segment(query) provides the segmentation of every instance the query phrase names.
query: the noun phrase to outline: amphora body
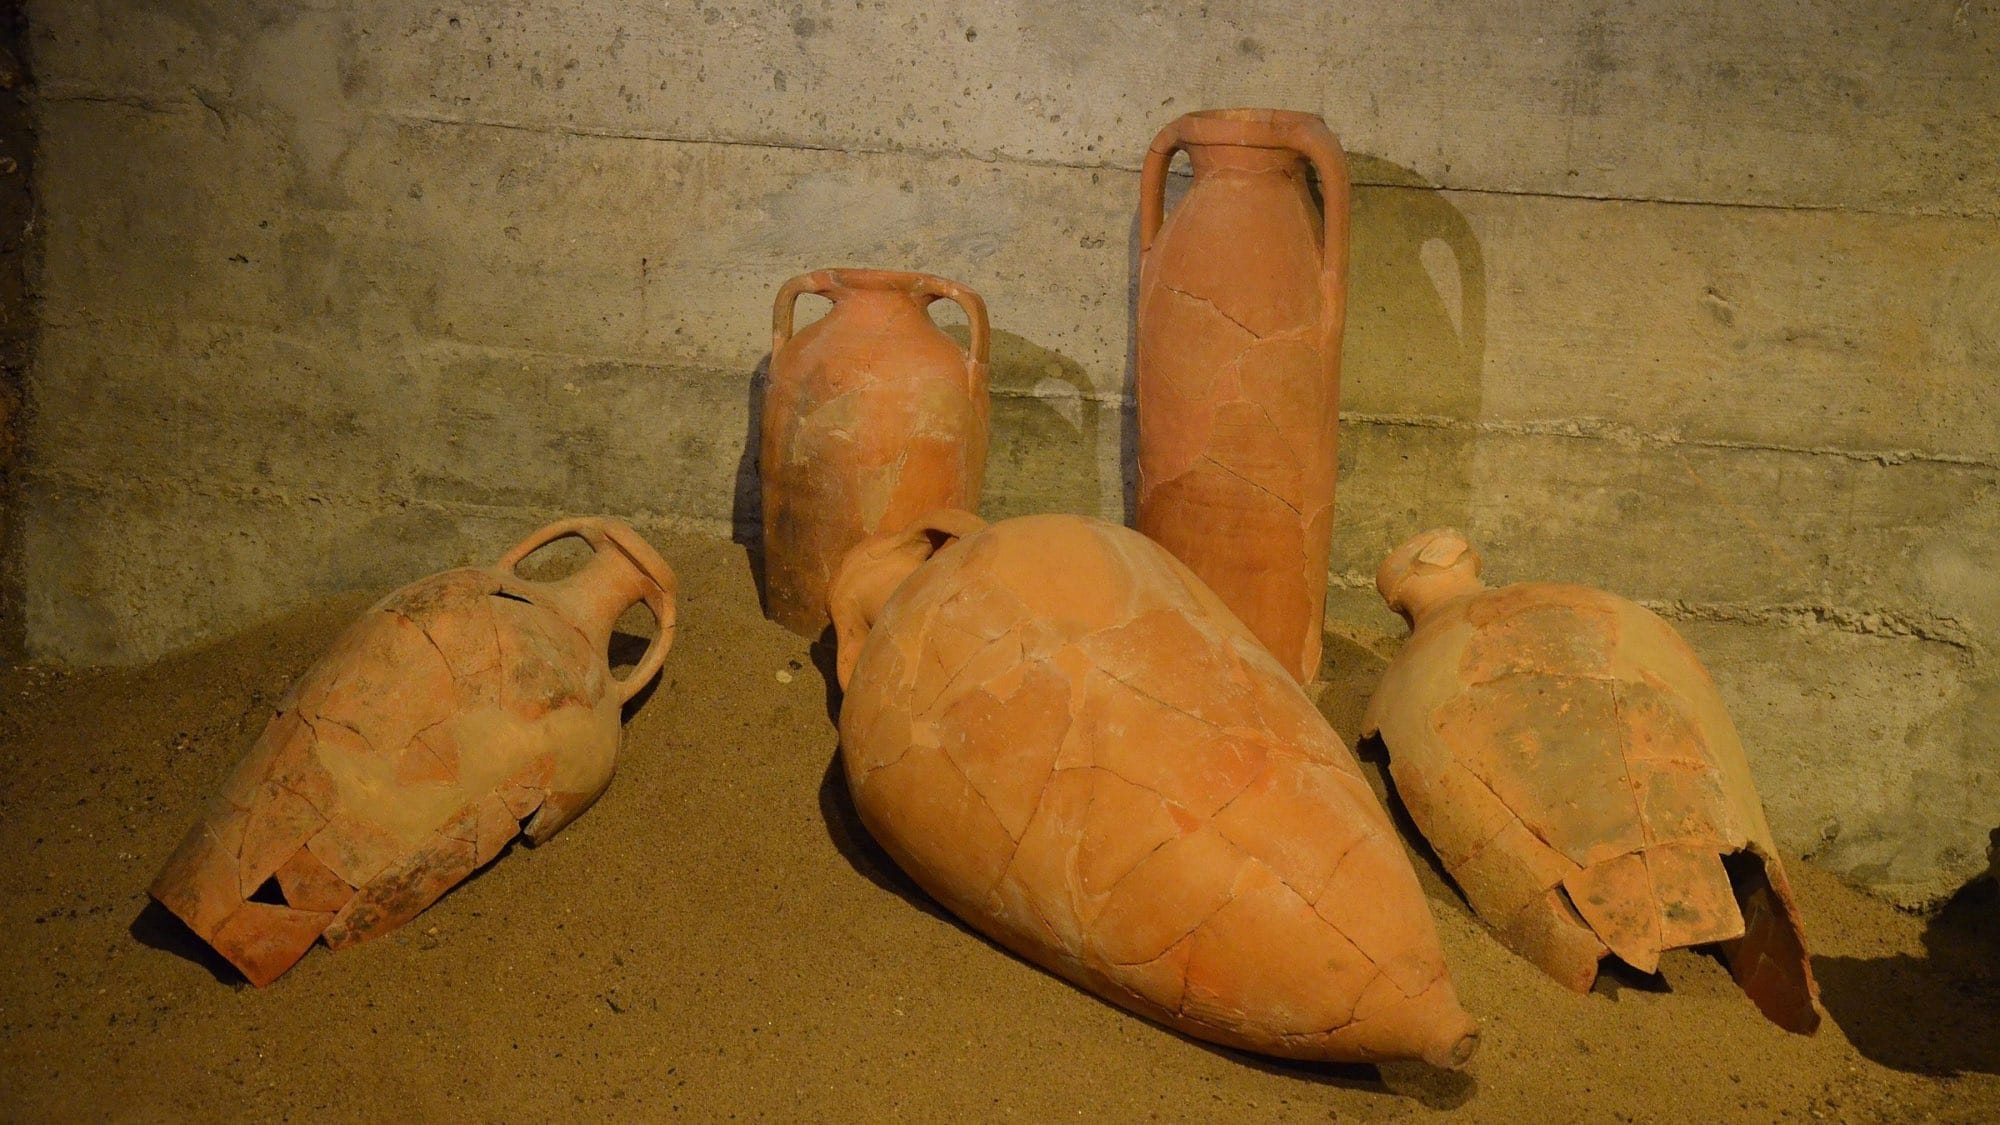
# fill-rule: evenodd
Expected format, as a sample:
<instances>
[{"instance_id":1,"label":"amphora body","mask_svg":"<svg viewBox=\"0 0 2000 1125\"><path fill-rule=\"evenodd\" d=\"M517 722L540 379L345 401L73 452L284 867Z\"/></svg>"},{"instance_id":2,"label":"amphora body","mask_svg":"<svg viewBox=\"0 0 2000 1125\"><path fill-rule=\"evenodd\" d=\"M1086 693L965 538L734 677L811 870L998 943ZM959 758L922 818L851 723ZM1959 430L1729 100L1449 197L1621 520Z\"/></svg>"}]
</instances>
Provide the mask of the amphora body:
<instances>
[{"instance_id":1,"label":"amphora body","mask_svg":"<svg viewBox=\"0 0 2000 1125\"><path fill-rule=\"evenodd\" d=\"M897 271L839 269L804 274L785 283L776 299L771 364L761 423L760 465L763 507L766 614L795 632L815 638L827 626L826 588L843 554L863 538L885 528L898 528L935 507L975 508L980 498L988 443L988 355L990 334L984 302L964 285L928 275ZM963 349L931 320L926 308L939 298L954 301L966 311L970 329L969 348ZM793 335L796 299L806 293L828 297L834 305L824 317Z\"/></svg>"},{"instance_id":2,"label":"amphora body","mask_svg":"<svg viewBox=\"0 0 2000 1125\"><path fill-rule=\"evenodd\" d=\"M1318 677L1336 475L1339 355L1344 324L1349 184L1341 146L1318 117L1264 109L1190 113L1167 126L1152 142L1143 171L1140 228L1142 253L1137 319L1138 527L1199 574L1298 681ZM1165 182L1173 153L1189 152L1194 179L1184 198L1163 222ZM1307 165L1311 165L1324 200L1324 221L1308 192Z\"/></svg>"},{"instance_id":3,"label":"amphora body","mask_svg":"<svg viewBox=\"0 0 2000 1125\"><path fill-rule=\"evenodd\" d=\"M1420 536L1392 552L1377 574L1380 593L1414 626L1410 639L1391 664L1368 708L1364 734L1380 732L1398 792L1418 826L1477 911L1511 947L1578 992L1589 989L1607 952L1646 972L1655 972L1662 950L1718 942L1738 982L1772 1021L1793 1031L1812 1032L1821 1018L1801 922L1738 736L1713 683L1691 649L1663 619L1626 599L1588 587L1534 581L1489 590L1480 580L1481 559L1458 533L1442 529Z\"/></svg>"},{"instance_id":4,"label":"amphora body","mask_svg":"<svg viewBox=\"0 0 2000 1125\"><path fill-rule=\"evenodd\" d=\"M674 573L652 548L621 521L585 517L545 526L490 567L448 570L395 591L353 624L277 704L276 713L156 878L150 892L259 987L285 973L319 937L335 949L394 930L492 858L519 833L543 842L585 810L609 785L621 736L621 706L657 674L674 634ZM614 679L606 659L613 623L638 602L649 606L660 633L625 679ZM527 554L568 535L584 539L595 552L585 566L558 582L525 581L514 568Z\"/></svg>"},{"instance_id":5,"label":"amphora body","mask_svg":"<svg viewBox=\"0 0 2000 1125\"><path fill-rule=\"evenodd\" d=\"M846 778L864 824L901 867L949 910L1016 953L1130 1010L1204 1040L1299 1059L1366 1061L1419 1057L1447 1067L1463 1063L1476 1043L1476 1025L1457 1002L1427 905L1399 839L1348 749L1282 668L1189 569L1137 532L1080 516L1028 516L987 526L965 512L935 512L907 532L868 539L844 561L832 591L843 699L839 725Z\"/></svg>"}]
</instances>

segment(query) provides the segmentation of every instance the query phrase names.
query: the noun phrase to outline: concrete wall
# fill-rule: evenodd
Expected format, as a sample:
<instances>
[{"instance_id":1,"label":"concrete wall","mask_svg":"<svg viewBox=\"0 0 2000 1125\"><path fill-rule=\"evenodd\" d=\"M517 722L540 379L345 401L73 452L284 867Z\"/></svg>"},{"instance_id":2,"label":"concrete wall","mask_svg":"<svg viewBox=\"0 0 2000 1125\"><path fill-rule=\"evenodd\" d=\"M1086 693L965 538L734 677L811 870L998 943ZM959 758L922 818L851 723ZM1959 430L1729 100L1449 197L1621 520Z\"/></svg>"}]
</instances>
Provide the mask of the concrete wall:
<instances>
[{"instance_id":1,"label":"concrete wall","mask_svg":"<svg viewBox=\"0 0 2000 1125\"><path fill-rule=\"evenodd\" d=\"M641 4L44 0L30 5L41 111L45 265L18 567L32 652L75 661L141 661L340 588L390 585L455 559L482 558L544 516L582 509L725 532L740 515L749 385L766 347L770 291L788 274L827 264L901 265L957 276L985 294L1000 330L989 515L1052 508L1119 516L1138 160L1152 131L1179 111L1264 103L1320 110L1351 149L1357 186L1334 593L1335 623L1365 636L1394 630L1365 585L1380 555L1413 530L1453 522L1484 544L1492 575L1592 582L1639 597L1683 626L1735 705L1777 830L1786 845L1908 902L1945 892L1980 866L2000 794L2000 14L1993 3L1475 3L931 4L897 0Z\"/></svg>"}]
</instances>

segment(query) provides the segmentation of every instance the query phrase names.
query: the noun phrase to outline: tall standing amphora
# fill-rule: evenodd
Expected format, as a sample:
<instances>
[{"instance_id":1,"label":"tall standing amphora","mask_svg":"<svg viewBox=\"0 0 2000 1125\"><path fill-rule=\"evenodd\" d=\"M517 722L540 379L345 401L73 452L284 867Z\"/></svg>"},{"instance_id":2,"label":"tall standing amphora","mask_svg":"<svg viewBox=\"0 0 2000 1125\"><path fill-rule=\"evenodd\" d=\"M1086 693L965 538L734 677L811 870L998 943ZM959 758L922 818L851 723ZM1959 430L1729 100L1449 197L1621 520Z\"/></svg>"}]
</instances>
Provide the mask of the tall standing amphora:
<instances>
[{"instance_id":1,"label":"tall standing amphora","mask_svg":"<svg viewBox=\"0 0 2000 1125\"><path fill-rule=\"evenodd\" d=\"M1152 142L1144 165L1140 216L1141 262L1137 328L1138 528L1191 567L1301 683L1318 676L1336 473L1340 341L1344 325L1349 195L1345 158L1337 139L1316 115L1265 109L1232 109L1189 113L1166 126ZM1168 167L1178 149L1190 154L1193 183L1170 215L1164 215ZM1317 178L1325 216L1314 206L1306 166Z\"/></svg>"},{"instance_id":2,"label":"tall standing amphora","mask_svg":"<svg viewBox=\"0 0 2000 1125\"><path fill-rule=\"evenodd\" d=\"M796 276L780 288L774 308L772 355L760 434L766 615L802 636L816 636L828 625L827 589L834 571L848 550L871 534L892 531L937 508L977 509L983 482L989 429L988 362L990 331L983 299L961 283L920 273L886 270L833 269ZM969 343L964 348L938 327L926 310L940 298L960 304L969 322ZM807 293L833 301L825 316L793 334L794 306Z\"/></svg>"}]
</instances>

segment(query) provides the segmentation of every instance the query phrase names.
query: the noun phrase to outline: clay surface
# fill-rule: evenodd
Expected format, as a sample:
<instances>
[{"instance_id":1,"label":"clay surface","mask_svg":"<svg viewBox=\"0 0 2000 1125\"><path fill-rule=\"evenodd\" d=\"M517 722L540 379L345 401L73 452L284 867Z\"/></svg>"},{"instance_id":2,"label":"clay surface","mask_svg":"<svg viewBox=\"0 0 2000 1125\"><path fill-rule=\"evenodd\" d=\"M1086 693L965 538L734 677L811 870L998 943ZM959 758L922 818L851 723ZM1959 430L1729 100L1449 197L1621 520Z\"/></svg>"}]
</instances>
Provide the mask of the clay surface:
<instances>
[{"instance_id":1,"label":"clay surface","mask_svg":"<svg viewBox=\"0 0 2000 1125\"><path fill-rule=\"evenodd\" d=\"M1771 1020L1792 1031L1812 1032L1821 1019L1803 929L1737 734L1705 669L1671 625L1629 600L1588 587L1535 582L1488 589L1480 580L1481 558L1456 531L1438 530L1417 537L1392 552L1378 571L1377 590L1414 628L1370 703L1363 734L1379 733L1390 751L1392 776L1411 815L1477 911L1509 945L1573 989L1587 990L1607 952L1646 973L1656 972L1662 950L1719 942L1738 982Z\"/></svg>"},{"instance_id":2,"label":"clay surface","mask_svg":"<svg viewBox=\"0 0 2000 1125\"><path fill-rule=\"evenodd\" d=\"M958 282L907 271L838 269L795 276L781 288L775 302L770 373L761 422L760 454L767 614L793 631L814 638L827 626L827 586L843 555L866 536L902 526L936 507L976 508L980 499L988 444L989 406L987 394L990 331L983 299ZM970 323L969 349L962 349L933 322L925 309L940 298L962 306ZM794 336L792 328L796 299L809 292L833 300L832 311Z\"/></svg>"},{"instance_id":3,"label":"clay surface","mask_svg":"<svg viewBox=\"0 0 2000 1125\"><path fill-rule=\"evenodd\" d=\"M1300 682L1315 679L1319 666L1336 472L1340 341L1344 327L1349 183L1343 152L1324 122L1308 114L1268 110L1226 110L1189 114L1168 125L1152 142L1143 168L1137 359L1139 482L1137 526L1199 574ZM1175 150L1189 152L1194 184L1163 223L1165 177ZM1310 163L1326 205L1324 222L1312 202L1305 172Z\"/></svg>"},{"instance_id":4,"label":"clay surface","mask_svg":"<svg viewBox=\"0 0 2000 1125\"><path fill-rule=\"evenodd\" d=\"M450 570L401 588L373 607L291 688L258 739L152 883L151 894L260 987L283 975L319 937L334 949L386 933L405 923L524 833L534 842L546 840L592 804L611 780L620 737L620 707L657 674L674 634L674 573L629 526L614 520L585 517L549 525L515 547L493 567ZM625 680L613 679L606 655L614 623L626 608L645 603L660 625L658 635ZM580 571L545 584L520 578L514 567L538 548L570 535L584 539L595 553Z\"/></svg>"},{"instance_id":5,"label":"clay surface","mask_svg":"<svg viewBox=\"0 0 2000 1125\"><path fill-rule=\"evenodd\" d=\"M831 594L844 699L839 722L845 775L864 824L903 869L951 911L1018 954L1122 1006L1201 1039L1291 1058L1360 1061L1419 1057L1441 1066L1462 1065L1476 1045L1476 1024L1459 1008L1424 897L1401 844L1348 749L1282 668L1192 572L1139 533L1092 519L1047 514L986 525L967 513L936 512L906 532L868 539L845 559Z\"/></svg>"}]
</instances>

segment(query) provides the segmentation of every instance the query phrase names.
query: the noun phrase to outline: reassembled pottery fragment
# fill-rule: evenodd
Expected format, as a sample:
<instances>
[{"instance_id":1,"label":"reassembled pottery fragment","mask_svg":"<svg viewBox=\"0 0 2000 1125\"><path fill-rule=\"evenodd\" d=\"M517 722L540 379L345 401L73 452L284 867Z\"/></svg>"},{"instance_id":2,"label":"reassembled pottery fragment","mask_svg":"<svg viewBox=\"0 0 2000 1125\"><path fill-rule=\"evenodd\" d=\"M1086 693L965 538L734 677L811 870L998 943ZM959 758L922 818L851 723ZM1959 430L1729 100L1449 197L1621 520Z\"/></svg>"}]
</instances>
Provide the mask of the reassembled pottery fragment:
<instances>
[{"instance_id":1,"label":"reassembled pottery fragment","mask_svg":"<svg viewBox=\"0 0 2000 1125\"><path fill-rule=\"evenodd\" d=\"M490 567L445 571L393 592L352 625L278 703L276 713L151 885L151 894L260 987L283 975L319 937L335 949L395 930L496 855L518 834L543 842L590 806L610 783L621 734L621 707L658 673L674 634L675 577L661 557L626 524L612 519L579 518L543 527ZM624 680L614 679L606 658L614 622L639 602L650 608L660 631ZM583 539L595 553L575 574L548 583L523 580L514 569L531 552L569 535Z\"/></svg>"},{"instance_id":2,"label":"reassembled pottery fragment","mask_svg":"<svg viewBox=\"0 0 2000 1125\"><path fill-rule=\"evenodd\" d=\"M1377 590L1414 628L1370 703L1363 734L1382 736L1398 795L1473 907L1510 946L1576 991L1589 989L1607 952L1650 974L1663 950L1717 942L1739 983L1773 1023L1803 1034L1815 1030L1821 1017L1801 922L1740 742L1713 682L1683 639L1659 616L1619 596L1581 586L1534 582L1489 589L1480 580L1481 558L1456 531L1436 529L1397 548L1378 569Z\"/></svg>"},{"instance_id":3,"label":"reassembled pottery fragment","mask_svg":"<svg viewBox=\"0 0 2000 1125\"><path fill-rule=\"evenodd\" d=\"M897 529L936 507L977 508L989 442L988 359L990 332L984 301L969 288L946 279L906 271L836 269L805 274L787 281L776 297L771 365L761 421L760 464L763 505L766 615L797 633L816 638L828 624L826 587L848 549L878 530ZM940 298L960 304L969 320L969 347L963 349L931 320L926 308ZM834 306L825 316L793 335L796 300L807 293L829 298Z\"/></svg>"},{"instance_id":4,"label":"reassembled pottery fragment","mask_svg":"<svg viewBox=\"0 0 2000 1125\"><path fill-rule=\"evenodd\" d=\"M1088 518L1046 514L987 525L965 512L936 511L905 532L866 540L844 560L831 592L841 682L841 758L862 821L901 867L957 916L1026 959L1129 1009L1201 1040L1298 1059L1358 1061L1422 1058L1440 1066L1460 1066L1476 1046L1476 1023L1459 1008L1424 896L1400 841L1349 750L1282 667L1189 569L1139 533Z\"/></svg>"},{"instance_id":5,"label":"reassembled pottery fragment","mask_svg":"<svg viewBox=\"0 0 2000 1125\"><path fill-rule=\"evenodd\" d=\"M1345 319L1349 181L1341 145L1318 117L1296 112L1242 108L1191 113L1167 125L1152 142L1143 169L1139 236L1142 249L1137 309L1136 406L1138 437L1137 527L1190 566L1301 683L1318 677L1336 475L1340 348ZM1174 152L1185 148L1191 158L1193 182L1170 216L1163 213L1166 178ZM1316 210L1308 184L1308 164L1317 180L1326 215Z\"/></svg>"}]
</instances>

